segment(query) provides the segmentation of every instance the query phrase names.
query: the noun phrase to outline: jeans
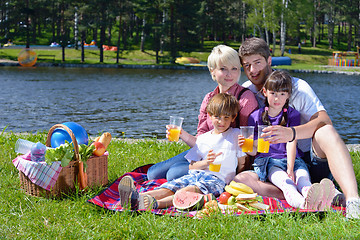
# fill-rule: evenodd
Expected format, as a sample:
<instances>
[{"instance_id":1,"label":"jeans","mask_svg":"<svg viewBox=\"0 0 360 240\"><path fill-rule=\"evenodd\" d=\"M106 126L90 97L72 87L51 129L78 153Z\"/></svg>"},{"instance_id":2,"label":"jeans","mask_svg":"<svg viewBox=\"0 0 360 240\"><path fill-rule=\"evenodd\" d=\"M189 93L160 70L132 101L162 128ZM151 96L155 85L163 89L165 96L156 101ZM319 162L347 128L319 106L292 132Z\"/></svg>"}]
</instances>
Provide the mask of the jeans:
<instances>
[{"instance_id":1,"label":"jeans","mask_svg":"<svg viewBox=\"0 0 360 240\"><path fill-rule=\"evenodd\" d=\"M173 179L179 178L183 176L188 174L189 168L189 163L187 159L185 159L185 156L189 150L186 151L181 153L167 160L157 163L149 168L147 174L147 176L148 180L166 178L168 182L169 181Z\"/></svg>"}]
</instances>

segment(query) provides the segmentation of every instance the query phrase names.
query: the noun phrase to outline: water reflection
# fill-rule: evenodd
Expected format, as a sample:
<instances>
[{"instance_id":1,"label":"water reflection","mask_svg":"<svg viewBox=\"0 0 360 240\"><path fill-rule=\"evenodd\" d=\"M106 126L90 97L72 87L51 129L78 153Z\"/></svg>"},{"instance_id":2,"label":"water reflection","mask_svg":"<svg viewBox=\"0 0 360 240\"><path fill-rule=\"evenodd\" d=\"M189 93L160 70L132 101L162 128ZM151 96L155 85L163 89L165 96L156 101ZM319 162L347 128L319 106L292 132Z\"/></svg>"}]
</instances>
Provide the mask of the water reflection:
<instances>
[{"instance_id":1,"label":"water reflection","mask_svg":"<svg viewBox=\"0 0 360 240\"><path fill-rule=\"evenodd\" d=\"M110 131L115 137L123 136L133 138L156 137L165 138L165 127L170 115L179 115L185 117L184 128L192 134L196 133L198 110L204 95L216 86L207 71L199 70L155 70L121 69L46 68L30 68L2 67L0 74L0 99L2 103L2 109L0 125L1 129L17 132L47 130L54 124L70 121L77 122L85 127L89 134L94 135L103 131ZM322 74L296 73L295 75L307 80L321 99L337 129L347 143L358 143L360 138L357 126L360 116L357 105L359 100L360 84L357 76L351 76L331 74ZM242 76L240 81L244 82L246 77Z\"/></svg>"}]
</instances>

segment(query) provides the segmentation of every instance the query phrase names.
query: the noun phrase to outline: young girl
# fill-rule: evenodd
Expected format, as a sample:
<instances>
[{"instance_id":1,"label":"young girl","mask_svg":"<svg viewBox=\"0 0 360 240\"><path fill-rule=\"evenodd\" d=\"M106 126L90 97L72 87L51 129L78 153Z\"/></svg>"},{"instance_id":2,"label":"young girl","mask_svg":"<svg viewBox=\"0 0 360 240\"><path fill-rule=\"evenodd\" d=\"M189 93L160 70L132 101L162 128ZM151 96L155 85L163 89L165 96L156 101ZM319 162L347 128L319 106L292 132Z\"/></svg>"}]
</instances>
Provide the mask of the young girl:
<instances>
[{"instance_id":1,"label":"young girl","mask_svg":"<svg viewBox=\"0 0 360 240\"><path fill-rule=\"evenodd\" d=\"M323 210L330 207L335 190L332 181L325 179L320 183L311 184L308 168L304 161L300 158L300 154L297 148L297 143L294 139L287 143L275 144L271 144L268 153L259 153L256 157L254 163L254 169L262 182L268 180L283 191L285 198L290 205L296 208L306 209ZM254 139L257 137L257 125L280 125L288 127L296 126L300 124L300 113L289 106L289 100L292 90L292 78L287 72L281 71L275 71L267 78L262 91L265 97L265 107L255 111L249 117L249 126L255 126ZM239 140L240 147L244 142L244 138L240 135ZM254 150L258 141L254 141ZM255 150L250 155L257 155Z\"/></svg>"},{"instance_id":2,"label":"young girl","mask_svg":"<svg viewBox=\"0 0 360 240\"><path fill-rule=\"evenodd\" d=\"M243 160L239 158L245 158L245 154L241 152L238 143L238 136L241 131L237 128L232 128L230 125L236 118L239 108L238 100L231 94L221 93L214 96L210 101L206 109L212 122L214 129L199 136L196 141L195 146L184 156L190 164L190 169L188 174L180 178L172 180L163 184L157 189L139 194L136 190L133 179L129 176L124 176L119 183L119 188L120 202L122 207L128 207L130 201L130 208L135 209L164 208L173 206L173 195L179 190L200 193L205 195L212 194L217 197L222 193L224 188L235 176L238 162ZM218 162L221 157L220 169L216 169L209 165Z\"/></svg>"}]
</instances>

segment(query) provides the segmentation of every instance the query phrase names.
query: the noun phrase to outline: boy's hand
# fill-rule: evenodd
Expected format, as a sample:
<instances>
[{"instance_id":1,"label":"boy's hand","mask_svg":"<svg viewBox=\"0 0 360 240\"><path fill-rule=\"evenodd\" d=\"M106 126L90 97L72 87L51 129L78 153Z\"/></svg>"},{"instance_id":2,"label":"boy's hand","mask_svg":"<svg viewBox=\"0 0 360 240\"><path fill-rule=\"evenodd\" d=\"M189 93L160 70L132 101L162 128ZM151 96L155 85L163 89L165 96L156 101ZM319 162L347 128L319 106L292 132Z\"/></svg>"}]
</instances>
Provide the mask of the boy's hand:
<instances>
[{"instance_id":1,"label":"boy's hand","mask_svg":"<svg viewBox=\"0 0 360 240\"><path fill-rule=\"evenodd\" d=\"M206 160L208 164L209 164L215 161L216 157L222 154L222 152L217 153L213 152L212 148L210 151L209 149L209 151L205 160Z\"/></svg>"}]
</instances>

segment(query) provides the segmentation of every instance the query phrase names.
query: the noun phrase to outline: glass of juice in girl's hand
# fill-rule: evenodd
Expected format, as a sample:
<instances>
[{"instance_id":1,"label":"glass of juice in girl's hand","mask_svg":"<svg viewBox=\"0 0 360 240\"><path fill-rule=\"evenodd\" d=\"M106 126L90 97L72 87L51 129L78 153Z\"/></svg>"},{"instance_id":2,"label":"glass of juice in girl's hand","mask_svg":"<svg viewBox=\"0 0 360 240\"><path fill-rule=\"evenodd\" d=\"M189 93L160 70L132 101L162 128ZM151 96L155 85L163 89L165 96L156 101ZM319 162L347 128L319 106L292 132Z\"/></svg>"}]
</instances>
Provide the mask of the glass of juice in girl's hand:
<instances>
[{"instance_id":1,"label":"glass of juice in girl's hand","mask_svg":"<svg viewBox=\"0 0 360 240\"><path fill-rule=\"evenodd\" d=\"M242 152L252 152L253 150L253 142L254 130L254 126L240 126L241 134L245 139L244 144L242 146Z\"/></svg>"},{"instance_id":2,"label":"glass of juice in girl's hand","mask_svg":"<svg viewBox=\"0 0 360 240\"><path fill-rule=\"evenodd\" d=\"M179 139L180 134L182 126L182 125L184 118L175 116L170 116L170 122L169 127L170 127L168 136L168 140L171 141L178 141Z\"/></svg>"},{"instance_id":3,"label":"glass of juice in girl's hand","mask_svg":"<svg viewBox=\"0 0 360 240\"><path fill-rule=\"evenodd\" d=\"M269 151L270 143L265 139L267 138L261 137L264 128L269 127L266 125L258 125L258 144L257 151L261 153L268 153Z\"/></svg>"}]
</instances>

